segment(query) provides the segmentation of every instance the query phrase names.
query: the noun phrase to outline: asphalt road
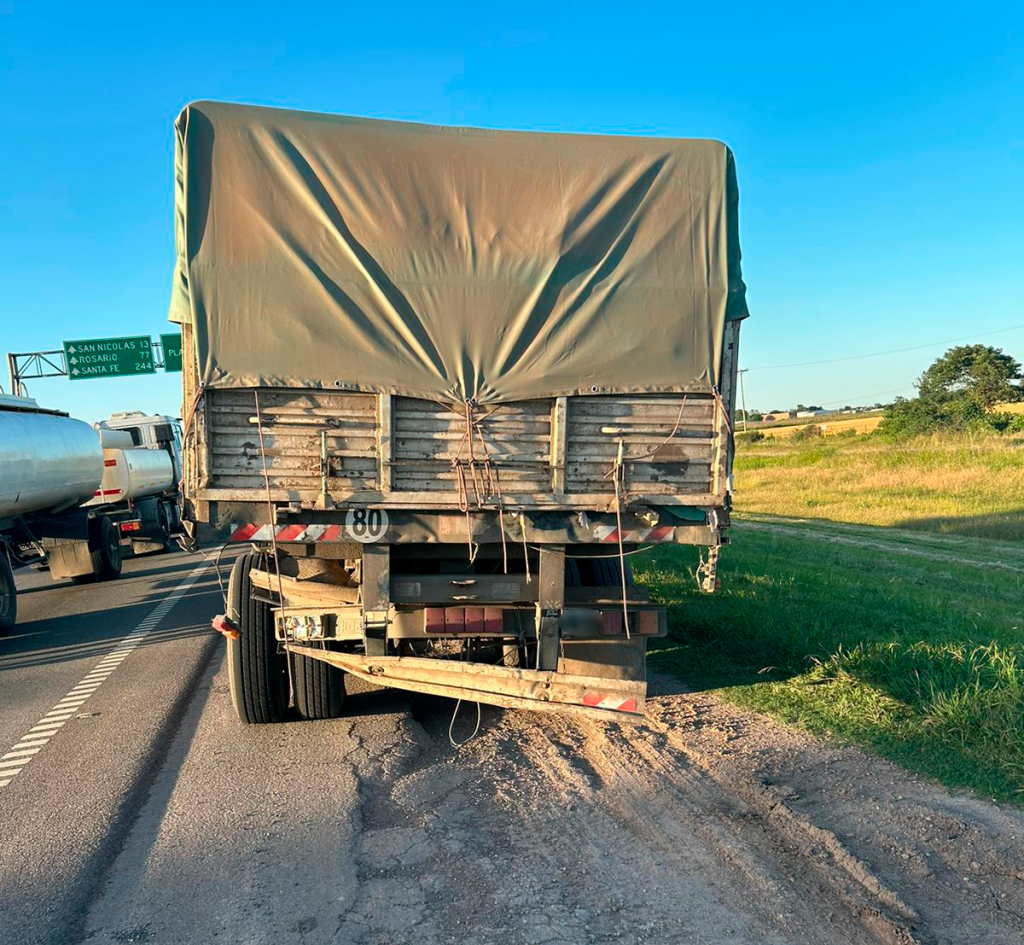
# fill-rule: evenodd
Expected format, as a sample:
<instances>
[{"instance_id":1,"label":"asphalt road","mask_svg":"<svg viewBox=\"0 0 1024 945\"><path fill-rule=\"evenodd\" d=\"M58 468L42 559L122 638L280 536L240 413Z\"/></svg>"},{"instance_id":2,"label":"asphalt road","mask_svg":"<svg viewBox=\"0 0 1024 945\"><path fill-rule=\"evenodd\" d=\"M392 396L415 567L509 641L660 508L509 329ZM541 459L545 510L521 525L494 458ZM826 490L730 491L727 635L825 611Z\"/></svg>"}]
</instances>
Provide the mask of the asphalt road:
<instances>
[{"instance_id":1,"label":"asphalt road","mask_svg":"<svg viewBox=\"0 0 1024 945\"><path fill-rule=\"evenodd\" d=\"M17 575L20 620L12 633L0 640L0 786L0 888L3 892L0 940L26 943L68 941L103 881L105 867L122 840L192 696L217 643L209 629L209 616L219 608L220 594L213 569L200 557L177 554L126 560L121 580L82 586L53 581L47 573L22 569Z\"/></svg>"},{"instance_id":2,"label":"asphalt road","mask_svg":"<svg viewBox=\"0 0 1024 945\"><path fill-rule=\"evenodd\" d=\"M479 734L458 750L449 743L450 701L352 685L344 719L243 727L231 711L221 642L208 623L222 605L214 572L203 559L181 553L129 561L120 581L81 587L53 583L46 573L20 572L20 622L0 643L0 945L272 943L276 945L613 945L785 945L933 943L1007 945L1024 940L1024 819L1016 812L946 792L847 746L831 746L656 677L646 724L631 727L483 707ZM476 712L465 707L453 723L456 740L471 734Z\"/></svg>"}]
</instances>

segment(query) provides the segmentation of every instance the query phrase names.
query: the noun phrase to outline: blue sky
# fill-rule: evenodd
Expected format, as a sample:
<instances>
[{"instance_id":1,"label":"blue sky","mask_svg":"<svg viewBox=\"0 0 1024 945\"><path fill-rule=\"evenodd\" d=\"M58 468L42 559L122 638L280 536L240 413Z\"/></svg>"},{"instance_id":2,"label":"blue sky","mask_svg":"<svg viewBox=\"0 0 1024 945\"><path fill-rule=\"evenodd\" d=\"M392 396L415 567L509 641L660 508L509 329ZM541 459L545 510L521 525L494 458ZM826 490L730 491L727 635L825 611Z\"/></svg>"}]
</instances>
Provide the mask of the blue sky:
<instances>
[{"instance_id":1,"label":"blue sky","mask_svg":"<svg viewBox=\"0 0 1024 945\"><path fill-rule=\"evenodd\" d=\"M172 252L172 119L188 100L212 98L406 120L532 129L712 137L726 141L736 152L741 192L741 235L751 311L742 342L749 405L767 409L796 403L868 403L912 392L912 381L944 347L792 369L773 366L851 356L958 339L995 343L1024 361L1024 327L1024 305L1024 184L1024 49L1021 4L562 4L382 5L229 3L88 5L0 0L0 181L0 350L39 350L73 337L165 332ZM116 409L177 410L178 375L88 382L35 381L29 390L42 401L90 420Z\"/></svg>"}]
</instances>

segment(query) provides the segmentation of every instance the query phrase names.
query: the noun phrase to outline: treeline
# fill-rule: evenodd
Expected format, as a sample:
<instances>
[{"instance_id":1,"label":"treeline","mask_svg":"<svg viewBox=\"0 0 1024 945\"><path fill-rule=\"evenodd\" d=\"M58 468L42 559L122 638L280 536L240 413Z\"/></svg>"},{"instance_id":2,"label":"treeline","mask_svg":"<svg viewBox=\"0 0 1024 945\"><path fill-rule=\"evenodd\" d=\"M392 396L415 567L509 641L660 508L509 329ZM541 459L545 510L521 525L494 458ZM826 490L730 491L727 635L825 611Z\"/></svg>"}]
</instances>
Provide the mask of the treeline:
<instances>
[{"instance_id":1,"label":"treeline","mask_svg":"<svg viewBox=\"0 0 1024 945\"><path fill-rule=\"evenodd\" d=\"M957 432L1024 432L1024 414L996 410L996 405L1024 401L1024 390L1020 385L1022 375L1020 363L1000 349L982 345L952 347L928 368L916 382L918 397L898 399L886 408L877 431L879 435L899 439L942 431Z\"/></svg>"}]
</instances>

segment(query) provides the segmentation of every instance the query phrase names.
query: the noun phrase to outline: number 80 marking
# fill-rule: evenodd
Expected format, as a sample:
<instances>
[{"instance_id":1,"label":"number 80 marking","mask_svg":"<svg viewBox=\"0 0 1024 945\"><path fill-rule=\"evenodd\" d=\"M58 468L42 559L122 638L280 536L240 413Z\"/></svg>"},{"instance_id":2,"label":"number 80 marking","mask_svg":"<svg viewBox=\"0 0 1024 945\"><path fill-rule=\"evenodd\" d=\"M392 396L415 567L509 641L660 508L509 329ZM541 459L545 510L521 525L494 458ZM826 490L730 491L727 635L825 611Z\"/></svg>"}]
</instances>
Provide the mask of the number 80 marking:
<instances>
[{"instance_id":1,"label":"number 80 marking","mask_svg":"<svg viewBox=\"0 0 1024 945\"><path fill-rule=\"evenodd\" d=\"M347 510L345 520L345 530L349 537L361 543L371 543L379 541L384 535L388 528L388 516L385 510L377 508L360 508Z\"/></svg>"}]
</instances>

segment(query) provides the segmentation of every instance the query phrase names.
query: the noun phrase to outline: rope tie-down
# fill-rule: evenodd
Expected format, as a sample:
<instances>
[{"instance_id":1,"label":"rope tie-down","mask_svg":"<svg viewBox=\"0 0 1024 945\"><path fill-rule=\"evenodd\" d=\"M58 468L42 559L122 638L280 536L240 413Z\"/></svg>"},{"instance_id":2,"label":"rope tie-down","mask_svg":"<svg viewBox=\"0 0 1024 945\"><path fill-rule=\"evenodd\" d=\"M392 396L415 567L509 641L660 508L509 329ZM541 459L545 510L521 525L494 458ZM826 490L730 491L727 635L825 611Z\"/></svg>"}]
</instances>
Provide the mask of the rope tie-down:
<instances>
[{"instance_id":1,"label":"rope tie-down","mask_svg":"<svg viewBox=\"0 0 1024 945\"><path fill-rule=\"evenodd\" d=\"M456 451L451 460L459 507L466 517L467 539L469 562L474 562L479 549L478 544L473 541L469 494L467 483L471 484L476 508L481 510L496 503L498 514L503 556L503 572L508 574L508 561L504 517L504 502L501 488L499 468L492 460L490 448L481 429L481 418L476 412L476 400L471 398L465 401L465 429ZM482 458L478 460L474 445L475 441L479 443Z\"/></svg>"}]
</instances>

